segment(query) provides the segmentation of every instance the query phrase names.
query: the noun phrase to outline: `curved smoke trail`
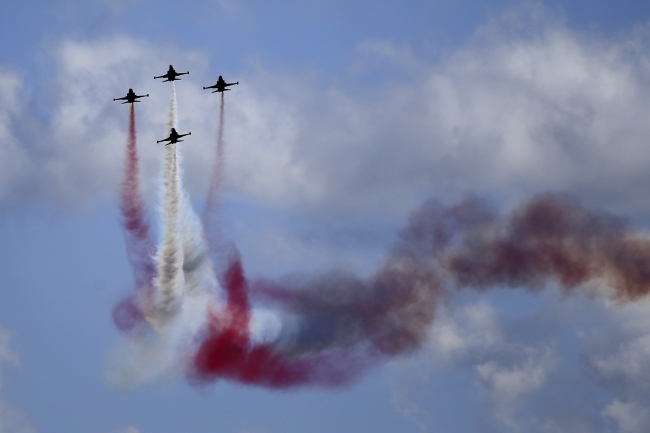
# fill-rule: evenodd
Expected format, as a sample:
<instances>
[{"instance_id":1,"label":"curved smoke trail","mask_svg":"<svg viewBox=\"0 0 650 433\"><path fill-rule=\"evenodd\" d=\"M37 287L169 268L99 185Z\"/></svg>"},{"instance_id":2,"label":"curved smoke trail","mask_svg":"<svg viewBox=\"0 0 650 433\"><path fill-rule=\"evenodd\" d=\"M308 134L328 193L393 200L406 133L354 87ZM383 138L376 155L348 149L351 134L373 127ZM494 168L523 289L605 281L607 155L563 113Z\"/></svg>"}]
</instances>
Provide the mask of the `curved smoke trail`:
<instances>
[{"instance_id":1,"label":"curved smoke trail","mask_svg":"<svg viewBox=\"0 0 650 433\"><path fill-rule=\"evenodd\" d=\"M150 233L150 226L146 216L145 206L139 183L139 160L137 150L137 137L134 104L130 106L129 131L125 159L125 171L120 196L120 208L122 215L122 222L125 232L128 259L133 271L137 293L126 298L117 304L113 311L113 319L120 330L125 331L133 329L136 325L144 319L143 307L145 294L149 292L156 274L156 268L153 258L155 251L155 245Z\"/></svg>"},{"instance_id":2,"label":"curved smoke trail","mask_svg":"<svg viewBox=\"0 0 650 433\"><path fill-rule=\"evenodd\" d=\"M311 385L336 386L349 384L380 359L418 349L426 339L440 300L460 288L486 289L500 287L524 288L535 291L549 284L558 284L566 290L602 288L612 297L621 301L633 301L650 294L650 237L619 218L585 209L575 200L562 196L547 194L536 196L507 215L500 215L480 200L468 200L456 206L444 207L433 201L427 202L412 215L410 223L399 235L383 266L370 278L362 279L345 272L334 272L308 278L296 278L282 282L260 279L249 284L244 278L239 259L232 262L227 278L228 314L210 317L208 328L195 354L188 375L193 383L205 383L221 378L275 388ZM282 324L272 343L254 344L250 337L251 304L274 309ZM240 319L237 325L231 317L238 317L231 311L237 311Z\"/></svg>"}]
</instances>

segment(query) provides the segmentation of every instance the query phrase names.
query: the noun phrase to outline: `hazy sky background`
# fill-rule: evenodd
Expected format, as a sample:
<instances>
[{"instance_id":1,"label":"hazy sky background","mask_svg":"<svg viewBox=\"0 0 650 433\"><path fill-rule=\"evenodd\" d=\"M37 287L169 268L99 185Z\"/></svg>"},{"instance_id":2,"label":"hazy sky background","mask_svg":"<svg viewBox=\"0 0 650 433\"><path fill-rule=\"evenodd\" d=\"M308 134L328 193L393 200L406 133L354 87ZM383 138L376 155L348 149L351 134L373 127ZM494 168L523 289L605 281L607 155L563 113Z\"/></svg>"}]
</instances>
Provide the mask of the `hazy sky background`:
<instances>
[{"instance_id":1,"label":"hazy sky background","mask_svg":"<svg viewBox=\"0 0 650 433\"><path fill-rule=\"evenodd\" d=\"M111 320L111 308L132 286L117 204L128 124L128 108L111 100L129 89L152 95L137 106L139 148L148 203L155 219L161 150L154 141L165 137L170 86L151 79L172 65L192 73L177 84L179 128L193 133L183 146L185 182L197 212L203 208L216 138L219 97L201 89L220 76L241 83L226 95L226 229L241 250L247 275L276 276L342 267L365 276L373 271L413 209L430 196L449 204L476 195L505 210L540 191L574 194L587 206L621 215L650 230L650 23L650 2L588 0L543 2L438 0L393 2L337 1L88 1L6 2L0 8L0 240L0 432L195 433L404 432L645 432L650 430L650 307L646 300L629 306L582 295L564 297L556 286L536 294L506 289L483 293L461 291L445 301L432 325L430 342L417 354L397 358L373 370L348 389L272 391L221 381L203 390L175 377L125 392L111 388L104 375L107 356L120 337Z\"/></svg>"}]
</instances>

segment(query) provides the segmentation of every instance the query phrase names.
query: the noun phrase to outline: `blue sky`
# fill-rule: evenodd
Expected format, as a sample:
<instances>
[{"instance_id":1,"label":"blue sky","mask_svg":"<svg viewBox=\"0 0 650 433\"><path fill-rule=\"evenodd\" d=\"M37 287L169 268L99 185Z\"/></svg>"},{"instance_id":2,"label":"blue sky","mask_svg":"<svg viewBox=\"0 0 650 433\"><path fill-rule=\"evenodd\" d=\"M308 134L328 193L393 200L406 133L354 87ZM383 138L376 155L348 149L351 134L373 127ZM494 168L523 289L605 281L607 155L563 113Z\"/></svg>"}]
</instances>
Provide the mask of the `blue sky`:
<instances>
[{"instance_id":1,"label":"blue sky","mask_svg":"<svg viewBox=\"0 0 650 433\"><path fill-rule=\"evenodd\" d=\"M157 221L160 151L153 142L166 134L169 87L151 79L170 65L192 72L177 85L179 128L193 132L183 148L184 181L197 213L203 208L217 132L218 98L201 90L219 76L241 83L227 95L225 229L240 249L247 275L277 277L289 273L310 274L341 267L364 277L376 270L412 210L430 196L451 204L466 196L482 197L499 208L510 209L537 192L571 193L588 206L622 216L647 229L650 217L647 114L650 109L650 3L638 1L446 1L372 2L350 1L275 2L222 0L155 3L143 0L51 1L4 2L0 16L0 205L0 276L0 433L32 432L169 433L180 431L234 433L349 432L646 432L650 426L650 324L647 300L621 305L594 288L566 298L554 283L538 294L502 288L484 294L465 289L442 301L421 351L393 358L368 372L355 384L335 391L312 388L278 392L222 381L205 388L190 386L180 373L168 372L124 392L110 380L112 356L124 339L110 319L114 303L133 288L117 203L128 124L127 108L111 101L129 89L152 95L137 107L143 190L153 219Z\"/></svg>"}]
</instances>

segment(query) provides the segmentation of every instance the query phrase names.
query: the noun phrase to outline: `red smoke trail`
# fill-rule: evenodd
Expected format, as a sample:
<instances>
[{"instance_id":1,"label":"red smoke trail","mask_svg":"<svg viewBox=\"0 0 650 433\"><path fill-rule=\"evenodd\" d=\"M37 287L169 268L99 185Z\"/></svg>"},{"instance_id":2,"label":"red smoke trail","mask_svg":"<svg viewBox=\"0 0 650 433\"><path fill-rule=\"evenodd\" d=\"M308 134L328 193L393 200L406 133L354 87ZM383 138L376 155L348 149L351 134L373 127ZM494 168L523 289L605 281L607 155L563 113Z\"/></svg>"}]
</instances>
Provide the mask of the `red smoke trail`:
<instances>
[{"instance_id":1,"label":"red smoke trail","mask_svg":"<svg viewBox=\"0 0 650 433\"><path fill-rule=\"evenodd\" d=\"M252 346L249 333L250 317L250 306L248 296L248 283L244 275L241 261L238 255L233 257L225 274L224 281L228 297L226 313L222 315L211 314L208 333L195 355L193 367L189 375L190 381L196 384L208 383L220 377L246 384L263 386L271 388L284 388L308 385L317 385L327 387L343 386L352 383L369 364L370 357L343 350L335 350L328 353L297 357L291 357L278 352L272 345Z\"/></svg>"},{"instance_id":2,"label":"red smoke trail","mask_svg":"<svg viewBox=\"0 0 650 433\"><path fill-rule=\"evenodd\" d=\"M126 151L126 167L120 197L120 207L122 214L122 222L125 232L128 258L134 274L136 289L140 292L149 288L156 274L156 269L153 259L155 245L150 235L150 227L146 217L144 202L140 189L139 180L139 171L136 134L134 105L131 103L130 114L129 133ZM136 324L144 319L144 315L136 294L128 297L121 301L114 307L113 314L114 321L120 330L127 331L133 328Z\"/></svg>"},{"instance_id":3,"label":"red smoke trail","mask_svg":"<svg viewBox=\"0 0 650 433\"><path fill-rule=\"evenodd\" d=\"M228 297L227 314L211 315L209 328L196 353L189 378L196 383L206 383L221 378L273 388L315 385L332 387L349 384L382 358L416 350L426 341L439 301L454 289L467 288L484 289L504 287L538 290L549 284L558 284L568 292L595 283L609 288L611 296L622 301L632 301L650 294L650 237L619 218L585 209L574 199L547 194L534 197L508 215L500 215L480 200L468 200L456 206L444 207L432 201L426 203L412 215L409 225L401 231L383 266L370 278L362 279L346 272L334 272L309 278L296 278L279 283L261 279L249 284L245 279L239 256L231 261L225 280ZM297 327L283 329L275 343L256 345L251 342L249 332L251 298L259 305L276 308L281 317L293 317Z\"/></svg>"},{"instance_id":4,"label":"red smoke trail","mask_svg":"<svg viewBox=\"0 0 650 433\"><path fill-rule=\"evenodd\" d=\"M540 289L549 282L557 282L568 292L588 283L597 283L607 286L614 297L621 301L635 301L650 294L650 237L619 218L607 214L591 212L585 209L574 199L547 194L537 196L514 212L509 218L484 221L483 227L473 227L465 232L462 246L449 250L444 259L445 267L453 274L457 287L471 287L481 289L497 286L524 287L535 290Z\"/></svg>"}]
</instances>

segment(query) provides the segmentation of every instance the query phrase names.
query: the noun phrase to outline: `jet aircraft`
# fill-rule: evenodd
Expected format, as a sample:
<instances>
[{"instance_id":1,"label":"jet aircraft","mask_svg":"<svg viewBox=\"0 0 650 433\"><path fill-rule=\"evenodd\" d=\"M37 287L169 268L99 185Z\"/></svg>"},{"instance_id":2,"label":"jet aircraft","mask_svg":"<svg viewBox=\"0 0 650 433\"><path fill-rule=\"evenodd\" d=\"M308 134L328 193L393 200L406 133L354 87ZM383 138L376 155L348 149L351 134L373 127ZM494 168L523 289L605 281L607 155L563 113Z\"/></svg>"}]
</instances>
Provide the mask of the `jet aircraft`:
<instances>
[{"instance_id":1,"label":"jet aircraft","mask_svg":"<svg viewBox=\"0 0 650 433\"><path fill-rule=\"evenodd\" d=\"M168 141L170 142L164 145L173 144L175 143L185 141L183 140L179 140L179 138L189 135L191 135L191 132L190 132L186 134L178 134L175 129L176 128L171 128L171 131L169 137L165 139L161 140L157 140L157 143L166 142L164 141Z\"/></svg>"},{"instance_id":2,"label":"jet aircraft","mask_svg":"<svg viewBox=\"0 0 650 433\"><path fill-rule=\"evenodd\" d=\"M142 102L137 100L139 98L145 97L149 97L149 94L143 95L136 95L132 89L130 88L126 96L121 98L114 98L113 100L115 101L120 100L124 100L123 104L129 103L140 102Z\"/></svg>"},{"instance_id":3,"label":"jet aircraft","mask_svg":"<svg viewBox=\"0 0 650 433\"><path fill-rule=\"evenodd\" d=\"M166 74L159 76L155 76L154 79L161 78L167 78L162 82L180 80L180 78L176 78L180 75L189 74L189 71L185 72L179 73L175 71L172 65L170 65L168 70Z\"/></svg>"},{"instance_id":4,"label":"jet aircraft","mask_svg":"<svg viewBox=\"0 0 650 433\"><path fill-rule=\"evenodd\" d=\"M217 83L213 86L203 87L204 91L206 89L217 89L212 92L212 93L228 91L232 89L226 89L227 86L238 85L239 83L240 82L232 83L226 83L223 78L222 76L219 76Z\"/></svg>"}]
</instances>

